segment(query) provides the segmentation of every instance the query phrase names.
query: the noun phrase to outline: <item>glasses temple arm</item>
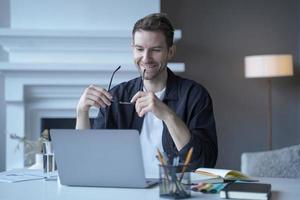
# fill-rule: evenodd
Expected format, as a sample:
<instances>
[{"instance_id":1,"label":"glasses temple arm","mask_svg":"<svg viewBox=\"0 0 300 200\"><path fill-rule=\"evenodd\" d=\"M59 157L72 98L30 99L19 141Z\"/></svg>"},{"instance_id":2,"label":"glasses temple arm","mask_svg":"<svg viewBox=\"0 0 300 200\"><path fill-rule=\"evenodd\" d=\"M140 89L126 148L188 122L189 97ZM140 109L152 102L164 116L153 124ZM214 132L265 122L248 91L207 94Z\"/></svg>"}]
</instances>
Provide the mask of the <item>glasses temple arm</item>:
<instances>
[{"instance_id":1,"label":"glasses temple arm","mask_svg":"<svg viewBox=\"0 0 300 200\"><path fill-rule=\"evenodd\" d=\"M111 85L114 75L121 67L121 65L117 68L116 68L112 74L109 84L108 88L108 92L111 88Z\"/></svg>"},{"instance_id":2,"label":"glasses temple arm","mask_svg":"<svg viewBox=\"0 0 300 200\"><path fill-rule=\"evenodd\" d=\"M142 75L142 81L141 86L142 84L141 91L143 91L144 87L144 78L146 70L145 68ZM147 89L145 88L146 93L147 91Z\"/></svg>"}]
</instances>

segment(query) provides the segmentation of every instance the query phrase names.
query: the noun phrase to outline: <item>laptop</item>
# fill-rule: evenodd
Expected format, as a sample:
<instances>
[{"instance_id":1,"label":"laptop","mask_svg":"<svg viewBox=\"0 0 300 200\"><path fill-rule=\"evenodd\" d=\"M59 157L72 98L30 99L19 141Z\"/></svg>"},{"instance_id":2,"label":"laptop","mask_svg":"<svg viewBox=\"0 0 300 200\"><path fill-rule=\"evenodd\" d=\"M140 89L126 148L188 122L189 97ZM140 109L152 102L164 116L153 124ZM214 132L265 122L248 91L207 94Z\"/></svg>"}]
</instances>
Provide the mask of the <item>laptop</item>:
<instances>
[{"instance_id":1,"label":"laptop","mask_svg":"<svg viewBox=\"0 0 300 200\"><path fill-rule=\"evenodd\" d=\"M83 130L51 129L50 134L56 161L60 183L64 185L75 186L115 187L138 188L147 188L157 183L158 179L146 179L144 169L139 134L137 130L129 130L93 129Z\"/></svg>"}]
</instances>

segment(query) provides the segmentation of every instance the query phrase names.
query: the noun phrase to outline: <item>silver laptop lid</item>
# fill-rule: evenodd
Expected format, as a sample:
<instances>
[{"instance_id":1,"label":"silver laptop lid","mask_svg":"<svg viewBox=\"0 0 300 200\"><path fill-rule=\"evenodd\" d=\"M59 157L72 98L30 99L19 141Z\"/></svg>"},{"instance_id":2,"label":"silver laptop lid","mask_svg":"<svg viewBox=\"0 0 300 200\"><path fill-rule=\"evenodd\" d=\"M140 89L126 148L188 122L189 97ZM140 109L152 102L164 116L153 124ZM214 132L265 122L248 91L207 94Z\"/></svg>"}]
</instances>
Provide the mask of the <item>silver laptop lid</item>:
<instances>
[{"instance_id":1,"label":"silver laptop lid","mask_svg":"<svg viewBox=\"0 0 300 200\"><path fill-rule=\"evenodd\" d=\"M108 129L86 130L75 130L53 129L50 132L51 137L60 180L61 184L73 186L94 186L117 187L124 187L143 188L149 186L146 182L140 143L139 133L135 130L112 130Z\"/></svg>"}]
</instances>

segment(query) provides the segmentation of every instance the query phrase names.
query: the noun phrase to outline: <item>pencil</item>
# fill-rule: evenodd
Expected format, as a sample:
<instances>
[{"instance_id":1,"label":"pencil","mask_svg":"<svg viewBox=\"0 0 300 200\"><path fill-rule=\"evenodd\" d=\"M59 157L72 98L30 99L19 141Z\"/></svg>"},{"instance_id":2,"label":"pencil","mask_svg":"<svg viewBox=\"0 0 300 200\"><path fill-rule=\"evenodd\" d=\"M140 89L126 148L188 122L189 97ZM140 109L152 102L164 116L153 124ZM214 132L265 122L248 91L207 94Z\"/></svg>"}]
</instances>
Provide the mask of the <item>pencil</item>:
<instances>
[{"instance_id":1,"label":"pencil","mask_svg":"<svg viewBox=\"0 0 300 200\"><path fill-rule=\"evenodd\" d=\"M161 166L164 170L164 173L168 181L169 181L169 178L168 173L166 169L166 165L164 161L163 156L159 149L157 147L157 150L158 156L157 156L161 164Z\"/></svg>"},{"instance_id":2,"label":"pencil","mask_svg":"<svg viewBox=\"0 0 300 200\"><path fill-rule=\"evenodd\" d=\"M187 166L189 163L191 159L193 151L193 147L191 147L187 155L185 160L184 165L181 172L180 179L179 180L181 181L183 177L185 171L187 167Z\"/></svg>"},{"instance_id":3,"label":"pencil","mask_svg":"<svg viewBox=\"0 0 300 200\"><path fill-rule=\"evenodd\" d=\"M162 153L161 153L159 149L157 147L158 158L161 164L161 165L165 165L165 164Z\"/></svg>"}]
</instances>

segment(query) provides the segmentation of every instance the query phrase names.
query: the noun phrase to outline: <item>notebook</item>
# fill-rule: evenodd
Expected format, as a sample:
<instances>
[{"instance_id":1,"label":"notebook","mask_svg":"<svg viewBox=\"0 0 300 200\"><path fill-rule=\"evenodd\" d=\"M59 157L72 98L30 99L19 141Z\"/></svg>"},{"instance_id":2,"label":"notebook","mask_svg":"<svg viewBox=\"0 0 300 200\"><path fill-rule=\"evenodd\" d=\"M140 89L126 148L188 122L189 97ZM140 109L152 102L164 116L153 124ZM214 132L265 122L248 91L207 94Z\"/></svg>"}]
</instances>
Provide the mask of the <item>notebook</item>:
<instances>
[{"instance_id":1,"label":"notebook","mask_svg":"<svg viewBox=\"0 0 300 200\"><path fill-rule=\"evenodd\" d=\"M127 187L130 188L146 188L151 186L158 182L158 180L152 179L148 180L145 177L140 140L138 131L134 130L125 130L95 129L81 130L51 129L50 134L57 166L60 183L64 185L75 186Z\"/></svg>"},{"instance_id":2,"label":"notebook","mask_svg":"<svg viewBox=\"0 0 300 200\"><path fill-rule=\"evenodd\" d=\"M242 172L234 170L223 169L209 168L199 168L194 171L193 175L198 182L212 183L227 182L233 182L238 180L240 181L251 182L255 182L259 181L255 179L242 173Z\"/></svg>"}]
</instances>

